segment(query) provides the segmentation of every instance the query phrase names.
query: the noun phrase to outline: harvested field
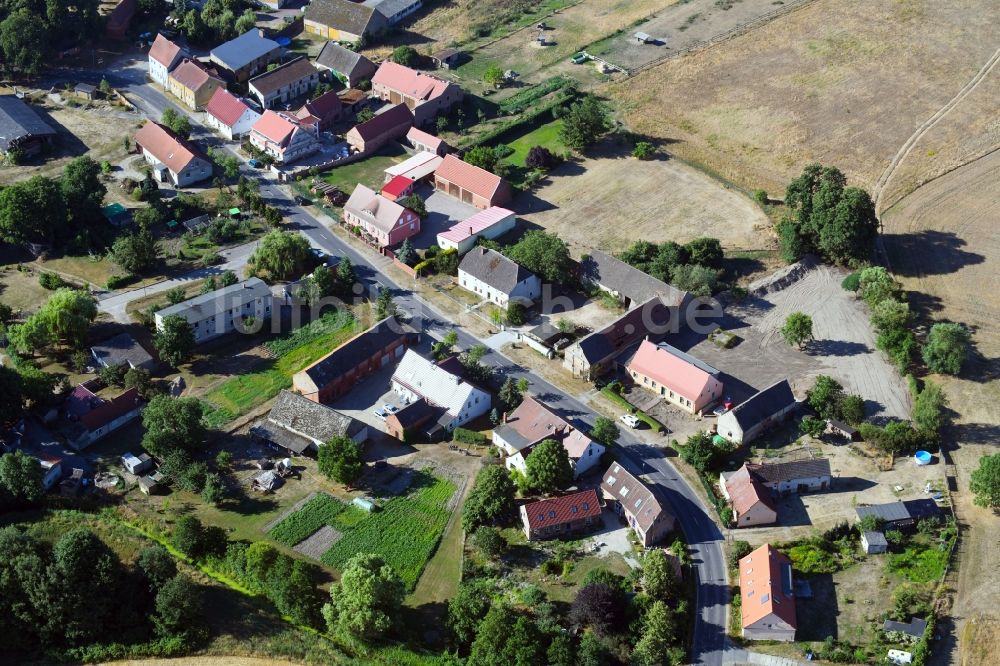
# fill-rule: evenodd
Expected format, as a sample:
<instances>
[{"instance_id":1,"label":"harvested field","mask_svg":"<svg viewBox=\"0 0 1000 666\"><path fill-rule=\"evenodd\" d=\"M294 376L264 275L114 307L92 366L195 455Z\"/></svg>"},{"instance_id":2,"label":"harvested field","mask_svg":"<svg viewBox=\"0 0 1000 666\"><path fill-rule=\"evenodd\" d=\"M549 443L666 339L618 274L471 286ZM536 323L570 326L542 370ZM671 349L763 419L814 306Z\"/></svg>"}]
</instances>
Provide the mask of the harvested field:
<instances>
[{"instance_id":1,"label":"harvested field","mask_svg":"<svg viewBox=\"0 0 1000 666\"><path fill-rule=\"evenodd\" d=\"M343 535L332 527L325 525L310 536L293 547L293 550L313 559L319 561L322 555L332 547Z\"/></svg>"},{"instance_id":2,"label":"harvested field","mask_svg":"<svg viewBox=\"0 0 1000 666\"><path fill-rule=\"evenodd\" d=\"M995 27L1000 18L1000 5L982 0L941 3L924 0L819 0L742 36L689 56L672 60L607 88L629 126L637 132L678 140L671 150L747 187L763 187L775 196L804 165L816 161L840 166L854 183L871 188L895 153L919 125L949 101L996 50Z\"/></svg>"},{"instance_id":3,"label":"harvested field","mask_svg":"<svg viewBox=\"0 0 1000 666\"><path fill-rule=\"evenodd\" d=\"M521 196L515 205L524 219L564 238L577 256L594 248L610 251L621 251L639 239L657 242L672 240L682 243L701 236L718 237L725 248L762 249L774 244L770 222L761 209L748 198L684 163L661 155L654 159L642 161L629 157L631 145L611 139L581 161L565 164L551 171L548 183L533 193ZM626 169L629 177L621 177Z\"/></svg>"}]
</instances>

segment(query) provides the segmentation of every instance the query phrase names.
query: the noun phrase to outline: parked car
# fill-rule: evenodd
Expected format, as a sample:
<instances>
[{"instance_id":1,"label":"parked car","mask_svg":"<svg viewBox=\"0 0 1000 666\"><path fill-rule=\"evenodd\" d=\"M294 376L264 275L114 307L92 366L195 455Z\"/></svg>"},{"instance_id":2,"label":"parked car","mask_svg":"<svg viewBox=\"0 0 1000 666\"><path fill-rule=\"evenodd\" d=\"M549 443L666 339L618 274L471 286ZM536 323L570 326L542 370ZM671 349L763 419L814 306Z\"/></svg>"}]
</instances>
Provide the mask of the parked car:
<instances>
[{"instance_id":1,"label":"parked car","mask_svg":"<svg viewBox=\"0 0 1000 666\"><path fill-rule=\"evenodd\" d=\"M631 414L625 414L620 417L620 421L629 427L634 429L638 427L640 422L637 417Z\"/></svg>"},{"instance_id":2,"label":"parked car","mask_svg":"<svg viewBox=\"0 0 1000 666\"><path fill-rule=\"evenodd\" d=\"M377 408L374 410L374 414L379 420L385 421L387 417L386 411L382 408Z\"/></svg>"},{"instance_id":3,"label":"parked car","mask_svg":"<svg viewBox=\"0 0 1000 666\"><path fill-rule=\"evenodd\" d=\"M714 409L712 413L716 416L721 416L730 410L722 404Z\"/></svg>"},{"instance_id":4,"label":"parked car","mask_svg":"<svg viewBox=\"0 0 1000 666\"><path fill-rule=\"evenodd\" d=\"M256 159L251 159L247 162L251 168L260 168L264 165L263 164L262 162Z\"/></svg>"},{"instance_id":5,"label":"parked car","mask_svg":"<svg viewBox=\"0 0 1000 666\"><path fill-rule=\"evenodd\" d=\"M312 205L313 202L309 199L298 195L294 197L295 204L302 206L308 205Z\"/></svg>"},{"instance_id":6,"label":"parked car","mask_svg":"<svg viewBox=\"0 0 1000 666\"><path fill-rule=\"evenodd\" d=\"M389 414L394 414L398 412L398 408L393 405L389 404L384 404L386 405L383 405L382 409Z\"/></svg>"},{"instance_id":7,"label":"parked car","mask_svg":"<svg viewBox=\"0 0 1000 666\"><path fill-rule=\"evenodd\" d=\"M311 248L310 250L313 256L318 260L325 261L328 255L322 250L318 248Z\"/></svg>"}]
</instances>

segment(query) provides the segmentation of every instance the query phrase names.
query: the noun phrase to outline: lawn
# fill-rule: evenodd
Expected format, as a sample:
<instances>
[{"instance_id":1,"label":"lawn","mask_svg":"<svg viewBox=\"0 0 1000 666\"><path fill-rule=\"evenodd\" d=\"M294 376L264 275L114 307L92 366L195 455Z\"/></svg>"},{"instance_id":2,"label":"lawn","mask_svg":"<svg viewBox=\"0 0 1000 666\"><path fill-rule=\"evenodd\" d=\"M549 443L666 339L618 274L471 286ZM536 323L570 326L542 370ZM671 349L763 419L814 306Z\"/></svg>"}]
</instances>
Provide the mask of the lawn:
<instances>
[{"instance_id":1,"label":"lawn","mask_svg":"<svg viewBox=\"0 0 1000 666\"><path fill-rule=\"evenodd\" d=\"M519 167L524 166L525 160L530 149L535 146L542 146L557 154L570 150L558 137L563 124L563 120L555 120L542 125L527 133L512 140L503 142L515 151L506 158L507 162Z\"/></svg>"},{"instance_id":2,"label":"lawn","mask_svg":"<svg viewBox=\"0 0 1000 666\"><path fill-rule=\"evenodd\" d=\"M338 313L328 313L318 320L286 336L301 341L299 345L282 352L278 358L267 362L260 370L231 378L209 392L204 398L209 405L205 418L210 427L219 428L277 395L281 390L291 385L292 376L340 345L356 333L354 317ZM271 341L278 349L283 349L282 339Z\"/></svg>"},{"instance_id":3,"label":"lawn","mask_svg":"<svg viewBox=\"0 0 1000 666\"><path fill-rule=\"evenodd\" d=\"M10 265L0 270L0 302L9 306L16 311L21 310L30 312L36 309L47 299L51 292L41 287L37 276L34 272L18 270Z\"/></svg>"},{"instance_id":4,"label":"lawn","mask_svg":"<svg viewBox=\"0 0 1000 666\"><path fill-rule=\"evenodd\" d=\"M435 477L427 472L418 472L406 494L389 500L381 509L365 517L354 525L332 524L344 534L320 559L326 564L341 569L352 556L360 552L377 553L402 577L408 590L413 589L427 561L434 552L451 513L446 506L456 489L451 481Z\"/></svg>"},{"instance_id":5,"label":"lawn","mask_svg":"<svg viewBox=\"0 0 1000 666\"><path fill-rule=\"evenodd\" d=\"M352 193L358 183L363 184L377 191L381 189L384 182L384 170L405 160L407 155L398 144L392 143L382 149L372 156L351 164L335 168L323 174L322 179L326 182L337 187L348 194Z\"/></svg>"}]
</instances>

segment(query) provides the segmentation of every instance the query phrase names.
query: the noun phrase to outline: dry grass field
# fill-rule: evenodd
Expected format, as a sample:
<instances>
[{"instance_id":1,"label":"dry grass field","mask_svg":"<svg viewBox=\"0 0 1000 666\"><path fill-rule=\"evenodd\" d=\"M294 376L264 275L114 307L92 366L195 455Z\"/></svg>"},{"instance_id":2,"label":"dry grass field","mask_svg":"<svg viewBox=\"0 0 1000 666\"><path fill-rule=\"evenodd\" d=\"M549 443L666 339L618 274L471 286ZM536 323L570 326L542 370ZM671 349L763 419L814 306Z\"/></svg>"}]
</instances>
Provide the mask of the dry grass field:
<instances>
[{"instance_id":1,"label":"dry grass field","mask_svg":"<svg viewBox=\"0 0 1000 666\"><path fill-rule=\"evenodd\" d=\"M579 162L568 163L553 170L548 183L533 194L522 196L516 205L523 219L563 238L576 256L597 248L607 251L621 251L639 239L657 242L672 240L682 243L701 236L712 236L720 239L726 248L761 249L773 245L771 227L767 217L757 205L739 192L727 189L717 181L680 161L663 157L642 162L629 156L625 146L606 145Z\"/></svg>"},{"instance_id":2,"label":"dry grass field","mask_svg":"<svg viewBox=\"0 0 1000 666\"><path fill-rule=\"evenodd\" d=\"M626 81L609 84L605 92L616 101L623 119L635 131L678 141L671 150L747 187L763 187L775 196L806 163L817 161L839 165L853 182L871 188L898 149L917 127L953 97L995 51L1000 5L984 0L960 0L944 3L927 0L819 0L755 30L719 45L654 67Z\"/></svg>"}]
</instances>

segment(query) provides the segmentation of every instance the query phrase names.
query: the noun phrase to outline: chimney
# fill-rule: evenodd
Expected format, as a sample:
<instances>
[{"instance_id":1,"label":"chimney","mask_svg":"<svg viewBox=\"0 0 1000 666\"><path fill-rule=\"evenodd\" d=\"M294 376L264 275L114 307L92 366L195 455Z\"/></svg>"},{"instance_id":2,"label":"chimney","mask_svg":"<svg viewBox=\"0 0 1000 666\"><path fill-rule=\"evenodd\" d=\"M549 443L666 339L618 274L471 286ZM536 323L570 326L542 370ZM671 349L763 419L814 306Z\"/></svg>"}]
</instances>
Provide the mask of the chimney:
<instances>
[{"instance_id":1,"label":"chimney","mask_svg":"<svg viewBox=\"0 0 1000 666\"><path fill-rule=\"evenodd\" d=\"M264 28L258 28L257 32L259 37L262 38L266 38L266 32Z\"/></svg>"},{"instance_id":2,"label":"chimney","mask_svg":"<svg viewBox=\"0 0 1000 666\"><path fill-rule=\"evenodd\" d=\"M469 234L470 236L473 235L473 229L470 225L469 227Z\"/></svg>"},{"instance_id":3,"label":"chimney","mask_svg":"<svg viewBox=\"0 0 1000 666\"><path fill-rule=\"evenodd\" d=\"M502 422L506 424L507 422L508 416L508 412L504 411L502 417Z\"/></svg>"}]
</instances>

